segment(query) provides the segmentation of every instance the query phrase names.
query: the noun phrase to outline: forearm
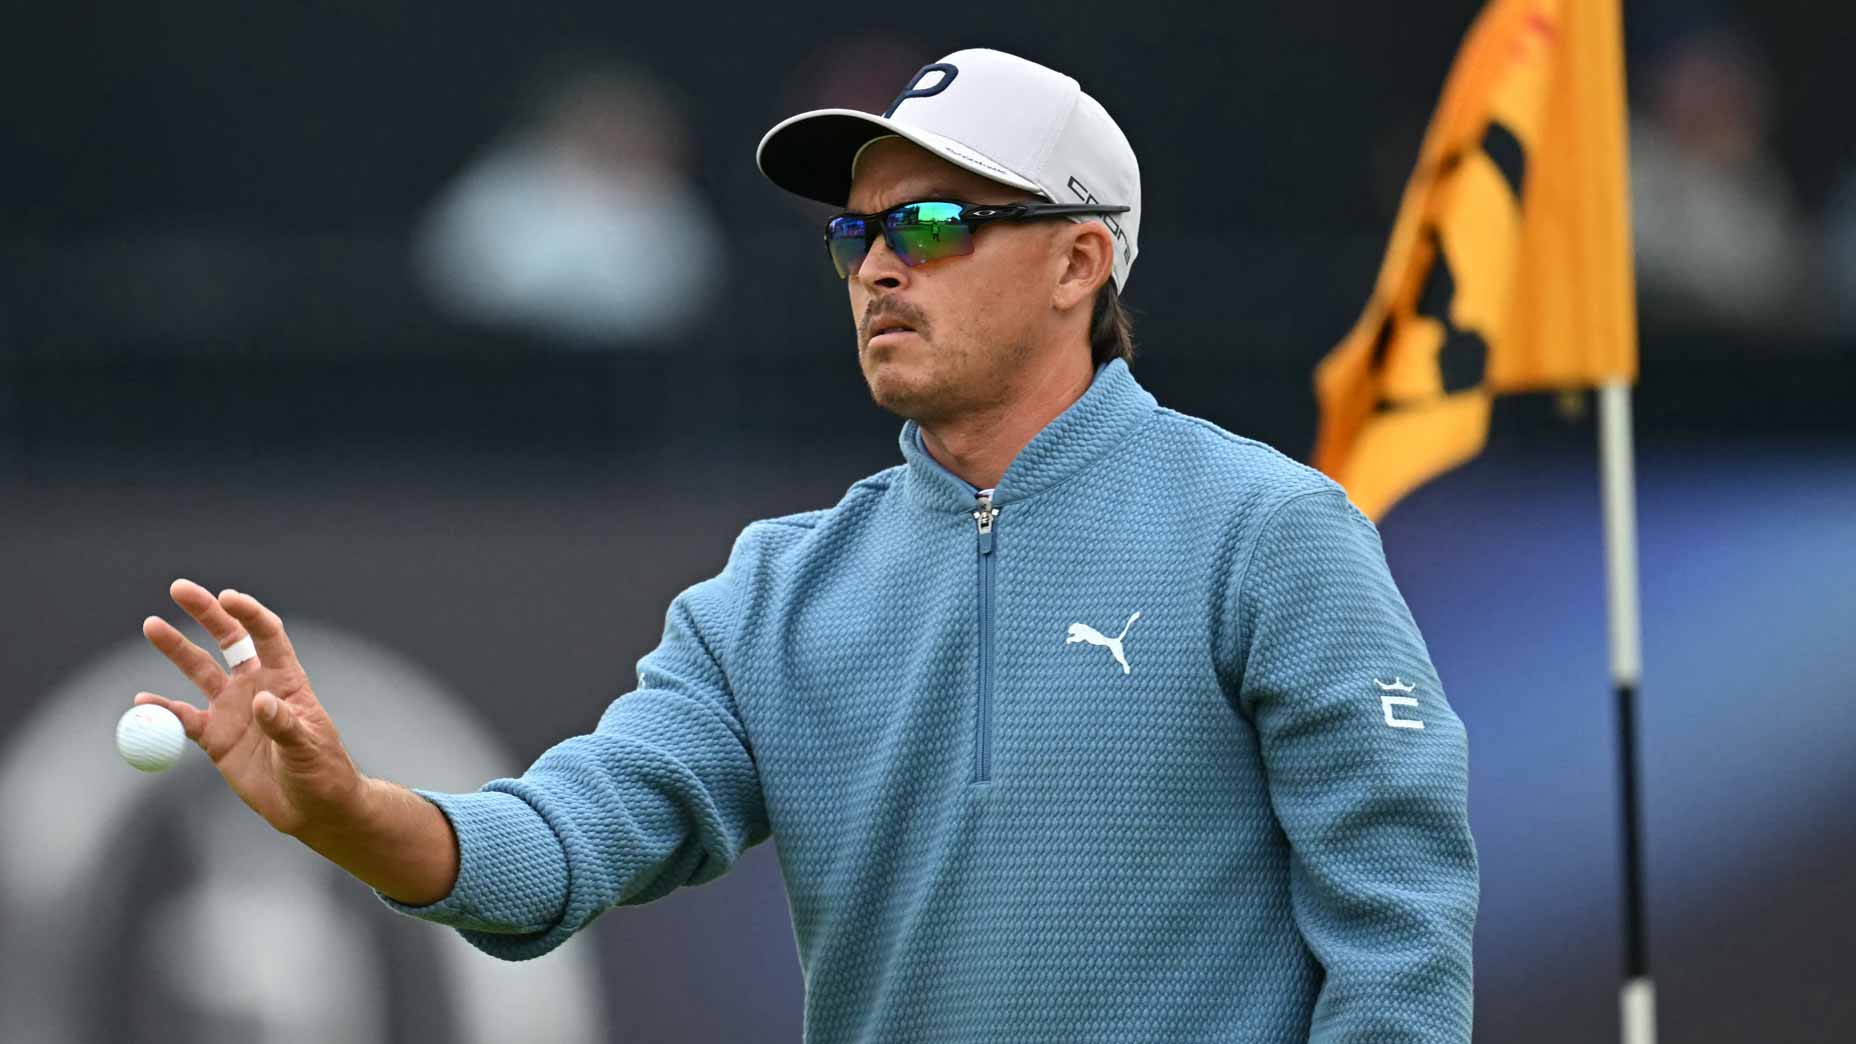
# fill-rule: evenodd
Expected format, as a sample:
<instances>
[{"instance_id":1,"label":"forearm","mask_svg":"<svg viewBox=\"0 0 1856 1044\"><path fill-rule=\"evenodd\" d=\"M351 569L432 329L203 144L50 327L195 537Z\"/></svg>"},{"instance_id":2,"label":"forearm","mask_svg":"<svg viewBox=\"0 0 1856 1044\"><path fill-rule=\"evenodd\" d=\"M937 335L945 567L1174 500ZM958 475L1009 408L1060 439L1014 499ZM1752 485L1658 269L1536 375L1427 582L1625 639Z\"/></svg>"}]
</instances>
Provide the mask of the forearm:
<instances>
[{"instance_id":1,"label":"forearm","mask_svg":"<svg viewBox=\"0 0 1856 1044\"><path fill-rule=\"evenodd\" d=\"M1298 858L1292 874L1293 909L1305 942L1323 966L1324 974L1310 1039L1315 1044L1470 1041L1473 1013L1473 933L1479 891L1474 851L1466 828L1445 827L1446 816L1436 810L1418 816L1364 803L1339 818L1355 826L1308 841L1309 858ZM1343 833L1358 833L1350 842Z\"/></svg>"},{"instance_id":2,"label":"forearm","mask_svg":"<svg viewBox=\"0 0 1856 1044\"><path fill-rule=\"evenodd\" d=\"M302 833L298 840L379 892L409 906L426 906L450 895L457 879L459 863L458 841L449 820L435 805L399 784L366 778L353 814L334 826Z\"/></svg>"},{"instance_id":3,"label":"forearm","mask_svg":"<svg viewBox=\"0 0 1856 1044\"><path fill-rule=\"evenodd\" d=\"M725 872L745 849L770 835L754 760L725 675L711 650L726 641L700 633L698 617L723 618L733 610L725 603L698 613L696 603L730 594L720 577L693 587L672 604L661 645L638 663L639 688L610 703L593 732L557 742L518 778L494 778L472 793L412 791L374 782L369 805L394 811L371 813L361 842L313 846L371 885L395 911L457 929L466 941L501 960L524 960L548 953L609 908L650 901L683 885L700 884Z\"/></svg>"}]
</instances>

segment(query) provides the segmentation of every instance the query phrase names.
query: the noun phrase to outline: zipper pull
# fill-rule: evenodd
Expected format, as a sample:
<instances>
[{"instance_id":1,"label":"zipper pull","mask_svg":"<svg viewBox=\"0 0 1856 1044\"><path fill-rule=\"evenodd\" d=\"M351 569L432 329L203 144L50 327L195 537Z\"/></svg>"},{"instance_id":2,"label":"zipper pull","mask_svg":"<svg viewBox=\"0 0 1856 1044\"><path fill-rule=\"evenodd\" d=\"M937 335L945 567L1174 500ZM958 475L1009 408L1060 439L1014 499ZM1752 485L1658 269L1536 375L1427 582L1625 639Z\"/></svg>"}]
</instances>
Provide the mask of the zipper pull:
<instances>
[{"instance_id":1,"label":"zipper pull","mask_svg":"<svg viewBox=\"0 0 1856 1044\"><path fill-rule=\"evenodd\" d=\"M978 554L989 555L993 549L993 531L994 521L1000 512L999 508L992 506L990 492L983 492L977 495L977 509L971 514L977 525Z\"/></svg>"}]
</instances>

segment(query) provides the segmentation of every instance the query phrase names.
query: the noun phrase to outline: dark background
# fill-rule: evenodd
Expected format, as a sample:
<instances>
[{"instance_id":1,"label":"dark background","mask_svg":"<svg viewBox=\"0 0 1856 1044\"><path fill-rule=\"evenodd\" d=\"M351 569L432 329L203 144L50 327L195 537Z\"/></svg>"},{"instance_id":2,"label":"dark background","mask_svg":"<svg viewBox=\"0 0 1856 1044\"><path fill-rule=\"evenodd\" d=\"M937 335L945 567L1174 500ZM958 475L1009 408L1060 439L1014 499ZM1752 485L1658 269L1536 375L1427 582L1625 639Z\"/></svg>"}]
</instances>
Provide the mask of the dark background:
<instances>
[{"instance_id":1,"label":"dark background","mask_svg":"<svg viewBox=\"0 0 1856 1044\"><path fill-rule=\"evenodd\" d=\"M925 8L553 4L543 8L381 3L275 8L198 2L35 6L10 13L0 69L5 208L0 211L0 574L11 597L0 611L0 747L80 666L136 637L174 575L253 590L280 609L380 641L441 679L505 744L515 768L592 722L657 636L670 597L718 568L747 520L830 504L858 477L896 462L895 420L871 405L857 370L844 300L816 243L819 209L784 197L755 171L753 145L778 118L833 101L880 109L915 67L959 46L997 46L1070 72L1117 117L1143 163L1142 252L1125 298L1137 316L1137 377L1165 403L1305 457L1315 429L1310 368L1353 322L1372 282L1404 177L1474 3L1019 7L956 2ZM1848 987L1856 695L1847 660L1856 605L1856 338L1829 323L1700 323L1680 305L1645 301L1637 408L1645 607L1644 778L1652 953L1667 1041L1840 1040L1856 1036L1856 996ZM1519 1042L1610 1039L1618 970L1615 803L1592 419L1578 401L1503 399L1487 454L1415 495L1383 523L1388 555L1472 739L1472 814L1485 869L1478 947L1478 1039ZM526 111L553 71L596 60L648 71L677 96L692 150L689 177L719 215L728 246L702 317L676 335L621 345L571 344L452 318L428 302L408 262L420 215L444 184ZM718 883L605 917L571 946L593 948L610 1040L796 1039L802 987L770 846ZM1685 33L1718 25L1764 58L1774 96L1768 158L1787 174L1802 223L1814 228L1856 160L1845 48L1856 17L1840 6L1626 5L1633 76ZM850 100L820 94L847 60L882 88ZM142 685L179 697L185 684L151 651Z\"/></svg>"}]
</instances>

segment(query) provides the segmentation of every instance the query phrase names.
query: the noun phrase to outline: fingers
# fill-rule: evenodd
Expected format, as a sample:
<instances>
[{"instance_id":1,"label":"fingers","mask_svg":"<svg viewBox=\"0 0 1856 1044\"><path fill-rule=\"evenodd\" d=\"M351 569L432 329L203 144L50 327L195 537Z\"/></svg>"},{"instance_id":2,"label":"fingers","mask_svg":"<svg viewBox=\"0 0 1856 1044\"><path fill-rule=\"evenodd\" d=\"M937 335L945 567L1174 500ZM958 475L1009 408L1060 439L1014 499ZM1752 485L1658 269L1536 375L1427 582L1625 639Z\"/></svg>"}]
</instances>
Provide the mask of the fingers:
<instances>
[{"instance_id":1,"label":"fingers","mask_svg":"<svg viewBox=\"0 0 1856 1044\"><path fill-rule=\"evenodd\" d=\"M285 632L280 618L251 595L230 589L220 593L217 603L237 624L241 624L253 637L260 659L267 668L278 669L298 666L294 650Z\"/></svg>"},{"instance_id":2,"label":"fingers","mask_svg":"<svg viewBox=\"0 0 1856 1044\"><path fill-rule=\"evenodd\" d=\"M172 700L154 693L145 691L136 693L134 704L153 704L163 707L176 715L189 739L199 743L206 725L207 712L182 701Z\"/></svg>"},{"instance_id":3,"label":"fingers","mask_svg":"<svg viewBox=\"0 0 1856 1044\"><path fill-rule=\"evenodd\" d=\"M216 698L227 682L227 675L216 660L160 617L152 615L143 621L142 631L146 639L198 687L209 699Z\"/></svg>"},{"instance_id":4,"label":"fingers","mask_svg":"<svg viewBox=\"0 0 1856 1044\"><path fill-rule=\"evenodd\" d=\"M253 710L262 731L281 746L291 748L299 748L307 745L308 739L296 715L295 711L272 693L267 690L258 693L253 702Z\"/></svg>"},{"instance_id":5,"label":"fingers","mask_svg":"<svg viewBox=\"0 0 1856 1044\"><path fill-rule=\"evenodd\" d=\"M176 579L170 587L170 594L174 601L212 635L221 651L246 636L246 627L222 606L220 600L200 585L185 579Z\"/></svg>"}]
</instances>

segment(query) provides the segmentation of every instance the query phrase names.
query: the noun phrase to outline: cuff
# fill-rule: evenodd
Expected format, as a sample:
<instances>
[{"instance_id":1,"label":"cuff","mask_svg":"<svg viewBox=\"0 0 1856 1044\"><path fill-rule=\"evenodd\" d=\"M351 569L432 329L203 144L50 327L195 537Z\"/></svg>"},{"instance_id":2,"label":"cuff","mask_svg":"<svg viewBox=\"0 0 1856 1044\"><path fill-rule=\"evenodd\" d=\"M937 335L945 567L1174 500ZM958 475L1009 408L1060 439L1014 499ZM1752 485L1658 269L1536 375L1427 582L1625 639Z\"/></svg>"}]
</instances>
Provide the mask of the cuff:
<instances>
[{"instance_id":1,"label":"cuff","mask_svg":"<svg viewBox=\"0 0 1856 1044\"><path fill-rule=\"evenodd\" d=\"M465 795L413 790L432 803L448 818L458 840L459 872L451 894L431 904L413 907L375 891L385 905L401 913L451 927L500 934L531 934L545 931L558 923L564 912L568 879L565 851L558 837L531 804L510 793L485 790Z\"/></svg>"}]
</instances>

